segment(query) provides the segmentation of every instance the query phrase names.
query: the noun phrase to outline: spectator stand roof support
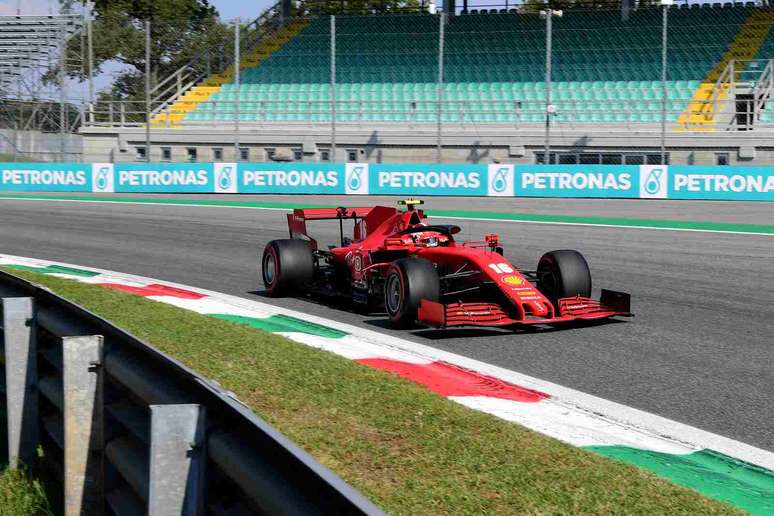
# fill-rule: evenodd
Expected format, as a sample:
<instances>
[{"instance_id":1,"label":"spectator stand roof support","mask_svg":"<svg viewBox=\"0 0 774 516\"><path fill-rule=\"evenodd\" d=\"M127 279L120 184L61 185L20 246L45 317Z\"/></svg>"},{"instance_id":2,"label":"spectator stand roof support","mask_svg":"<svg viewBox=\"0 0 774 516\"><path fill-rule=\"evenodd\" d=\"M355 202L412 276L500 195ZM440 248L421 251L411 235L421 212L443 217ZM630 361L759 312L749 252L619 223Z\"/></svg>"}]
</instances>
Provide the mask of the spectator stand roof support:
<instances>
[{"instance_id":1,"label":"spectator stand roof support","mask_svg":"<svg viewBox=\"0 0 774 516\"><path fill-rule=\"evenodd\" d=\"M87 11L78 14L0 16L0 128L14 130L14 138L5 137L15 160L20 147L17 132L26 130L61 133L60 160L66 160L64 143L65 135L79 124L81 107L75 113L67 103L85 105L89 99L72 91L67 92L66 71L85 71L85 29L87 22ZM75 52L65 55L68 40L81 34L81 44ZM51 156L31 157L35 159L51 159ZM47 154L58 154L54 151Z\"/></svg>"}]
</instances>

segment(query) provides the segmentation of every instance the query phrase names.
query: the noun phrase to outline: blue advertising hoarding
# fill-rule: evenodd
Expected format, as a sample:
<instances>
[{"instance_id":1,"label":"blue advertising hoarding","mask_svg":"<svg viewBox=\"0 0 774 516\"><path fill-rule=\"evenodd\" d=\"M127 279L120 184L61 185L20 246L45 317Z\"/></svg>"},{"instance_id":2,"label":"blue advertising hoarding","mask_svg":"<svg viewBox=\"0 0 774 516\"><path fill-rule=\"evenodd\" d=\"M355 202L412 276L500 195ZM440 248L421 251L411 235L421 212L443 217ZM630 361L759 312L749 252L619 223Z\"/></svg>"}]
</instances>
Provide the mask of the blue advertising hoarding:
<instances>
[{"instance_id":1,"label":"blue advertising hoarding","mask_svg":"<svg viewBox=\"0 0 774 516\"><path fill-rule=\"evenodd\" d=\"M668 197L672 199L738 200L763 200L774 201L774 167L740 167L718 166L682 166L676 165L668 167L669 179L669 188Z\"/></svg>"},{"instance_id":2,"label":"blue advertising hoarding","mask_svg":"<svg viewBox=\"0 0 774 516\"><path fill-rule=\"evenodd\" d=\"M238 192L243 193L315 194L345 194L345 165L340 163L238 163Z\"/></svg>"},{"instance_id":3,"label":"blue advertising hoarding","mask_svg":"<svg viewBox=\"0 0 774 516\"><path fill-rule=\"evenodd\" d=\"M0 191L27 192L224 193L388 195L409 196L473 196L603 198L682 199L774 201L774 167L626 165L552 165L472 164L447 165L342 163L292 163L0 163Z\"/></svg>"},{"instance_id":4,"label":"blue advertising hoarding","mask_svg":"<svg viewBox=\"0 0 774 516\"><path fill-rule=\"evenodd\" d=\"M487 165L439 165L417 164L369 164L369 193L380 195L410 195L487 196Z\"/></svg>"},{"instance_id":5,"label":"blue advertising hoarding","mask_svg":"<svg viewBox=\"0 0 774 516\"><path fill-rule=\"evenodd\" d=\"M214 189L214 168L213 163L129 163L131 164L117 163L114 167L114 192L131 193L148 193L152 192L165 193L212 193Z\"/></svg>"},{"instance_id":6,"label":"blue advertising hoarding","mask_svg":"<svg viewBox=\"0 0 774 516\"><path fill-rule=\"evenodd\" d=\"M639 197L639 166L633 165L612 166L604 165L515 165L515 196L534 197L635 198Z\"/></svg>"},{"instance_id":7,"label":"blue advertising hoarding","mask_svg":"<svg viewBox=\"0 0 774 516\"><path fill-rule=\"evenodd\" d=\"M0 190L7 191L32 192L90 192L92 188L92 165L77 163L0 163Z\"/></svg>"}]
</instances>

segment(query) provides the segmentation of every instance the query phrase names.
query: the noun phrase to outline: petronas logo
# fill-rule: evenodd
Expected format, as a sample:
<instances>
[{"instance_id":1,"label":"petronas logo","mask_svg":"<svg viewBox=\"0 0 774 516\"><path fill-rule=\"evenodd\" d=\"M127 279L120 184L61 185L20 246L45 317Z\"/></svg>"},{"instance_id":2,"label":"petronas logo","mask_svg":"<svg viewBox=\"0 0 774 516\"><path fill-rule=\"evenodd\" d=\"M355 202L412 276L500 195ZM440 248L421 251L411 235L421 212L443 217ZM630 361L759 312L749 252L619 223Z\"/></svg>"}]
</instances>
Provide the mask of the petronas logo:
<instances>
[{"instance_id":1,"label":"petronas logo","mask_svg":"<svg viewBox=\"0 0 774 516\"><path fill-rule=\"evenodd\" d=\"M231 165L226 167L222 167L221 171L219 175L218 180L219 187L223 190L228 190L232 183L232 179L231 175L232 171Z\"/></svg>"},{"instance_id":2,"label":"petronas logo","mask_svg":"<svg viewBox=\"0 0 774 516\"><path fill-rule=\"evenodd\" d=\"M645 190L648 194L653 195L657 194L661 190L663 175L664 177L664 170L660 168L652 169L645 182Z\"/></svg>"},{"instance_id":3,"label":"petronas logo","mask_svg":"<svg viewBox=\"0 0 774 516\"><path fill-rule=\"evenodd\" d=\"M362 179L361 177L364 171L364 167L361 166L357 167L353 167L351 170L350 175L348 179L348 186L350 190L355 191L359 190L362 184Z\"/></svg>"},{"instance_id":4,"label":"petronas logo","mask_svg":"<svg viewBox=\"0 0 774 516\"><path fill-rule=\"evenodd\" d=\"M492 188L496 193L500 193L504 192L507 186L507 176L509 169L506 167L501 167L495 174L492 183Z\"/></svg>"},{"instance_id":5,"label":"petronas logo","mask_svg":"<svg viewBox=\"0 0 774 516\"><path fill-rule=\"evenodd\" d=\"M101 190L105 190L108 185L108 175L110 171L110 167L101 167L97 174L96 183L97 189Z\"/></svg>"}]
</instances>

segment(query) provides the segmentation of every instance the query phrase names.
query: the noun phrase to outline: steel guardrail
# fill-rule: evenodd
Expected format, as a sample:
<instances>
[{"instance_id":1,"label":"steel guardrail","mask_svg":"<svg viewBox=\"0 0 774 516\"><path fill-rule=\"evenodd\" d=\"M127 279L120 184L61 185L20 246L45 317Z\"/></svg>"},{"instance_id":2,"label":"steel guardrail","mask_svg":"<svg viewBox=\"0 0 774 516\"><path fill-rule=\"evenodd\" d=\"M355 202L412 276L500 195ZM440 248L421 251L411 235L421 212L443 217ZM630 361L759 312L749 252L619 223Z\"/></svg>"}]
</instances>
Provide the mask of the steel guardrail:
<instances>
[{"instance_id":1,"label":"steel guardrail","mask_svg":"<svg viewBox=\"0 0 774 516\"><path fill-rule=\"evenodd\" d=\"M171 357L106 320L44 288L0 270L0 295L3 307L0 329L5 378L1 377L8 422L8 454L11 465L24 463L46 479L52 479L61 491L63 514L334 514L381 514L382 510L241 403L234 395Z\"/></svg>"}]
</instances>

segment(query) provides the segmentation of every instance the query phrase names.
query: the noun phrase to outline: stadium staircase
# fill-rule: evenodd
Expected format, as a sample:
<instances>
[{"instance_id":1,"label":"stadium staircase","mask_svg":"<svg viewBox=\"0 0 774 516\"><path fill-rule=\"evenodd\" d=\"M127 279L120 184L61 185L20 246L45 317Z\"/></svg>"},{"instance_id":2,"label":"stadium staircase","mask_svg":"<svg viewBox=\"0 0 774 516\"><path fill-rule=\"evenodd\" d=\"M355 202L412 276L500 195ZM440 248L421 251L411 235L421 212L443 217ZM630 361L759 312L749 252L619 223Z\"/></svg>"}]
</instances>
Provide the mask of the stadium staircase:
<instances>
[{"instance_id":1,"label":"stadium staircase","mask_svg":"<svg viewBox=\"0 0 774 516\"><path fill-rule=\"evenodd\" d=\"M201 104L206 102L215 94L221 90L224 84L230 83L234 80L235 72L235 66L232 62L224 71L207 76L199 83L193 86L157 109L151 121L151 126L156 128L165 127L179 127L185 116L193 111ZM253 68L258 66L305 28L307 21L300 19L293 19L282 25L274 32L260 39L257 45L246 53L240 63L240 71Z\"/></svg>"},{"instance_id":2,"label":"stadium staircase","mask_svg":"<svg viewBox=\"0 0 774 516\"><path fill-rule=\"evenodd\" d=\"M720 60L707 74L697 89L685 111L678 119L678 127L684 130L698 132L715 130L718 120L725 111L727 115L723 125L728 125L729 119L735 116L736 108L729 110L729 97L733 84L740 81L742 73L747 63L758 55L774 24L774 11L755 11L746 20Z\"/></svg>"},{"instance_id":3,"label":"stadium staircase","mask_svg":"<svg viewBox=\"0 0 774 516\"><path fill-rule=\"evenodd\" d=\"M558 122L603 123L629 122L656 123L661 120L661 12L657 9L639 9L624 22L616 11L567 12L554 21L553 97ZM536 14L471 14L452 17L447 24L442 116L445 122L542 122L545 118L545 22ZM379 16L337 17L336 92L338 121L403 122L434 122L437 115L437 64L438 18L427 14ZM748 7L698 7L671 9L670 14L667 97L669 120L685 130L710 131L719 119L715 101L728 99L728 82L737 75L724 72L731 61L748 59L774 49L772 12ZM276 43L256 51L243 60L239 96L241 121L330 122L330 38L328 17L288 25ZM237 93L232 81L233 73L225 72L206 79L175 103L167 120L160 114L153 123L214 123L234 120Z\"/></svg>"}]
</instances>

